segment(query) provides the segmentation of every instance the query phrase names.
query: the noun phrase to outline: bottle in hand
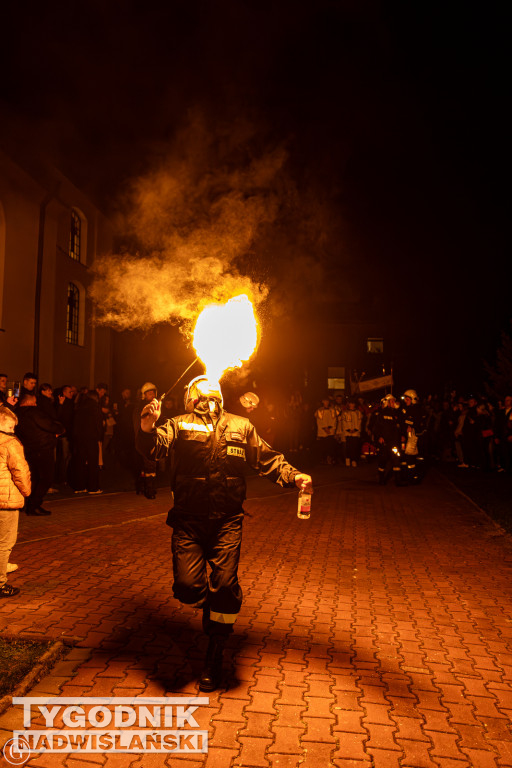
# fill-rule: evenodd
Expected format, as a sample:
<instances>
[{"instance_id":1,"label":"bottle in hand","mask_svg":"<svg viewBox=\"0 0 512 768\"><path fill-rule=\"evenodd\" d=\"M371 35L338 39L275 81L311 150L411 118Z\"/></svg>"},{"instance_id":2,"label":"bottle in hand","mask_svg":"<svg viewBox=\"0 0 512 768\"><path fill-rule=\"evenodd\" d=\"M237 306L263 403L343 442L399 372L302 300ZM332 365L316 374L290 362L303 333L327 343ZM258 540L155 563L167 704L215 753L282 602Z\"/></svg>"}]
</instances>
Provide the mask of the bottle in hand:
<instances>
[{"instance_id":1,"label":"bottle in hand","mask_svg":"<svg viewBox=\"0 0 512 768\"><path fill-rule=\"evenodd\" d=\"M299 491L298 502L297 517L300 519L309 519L311 510L311 493L301 490Z\"/></svg>"}]
</instances>

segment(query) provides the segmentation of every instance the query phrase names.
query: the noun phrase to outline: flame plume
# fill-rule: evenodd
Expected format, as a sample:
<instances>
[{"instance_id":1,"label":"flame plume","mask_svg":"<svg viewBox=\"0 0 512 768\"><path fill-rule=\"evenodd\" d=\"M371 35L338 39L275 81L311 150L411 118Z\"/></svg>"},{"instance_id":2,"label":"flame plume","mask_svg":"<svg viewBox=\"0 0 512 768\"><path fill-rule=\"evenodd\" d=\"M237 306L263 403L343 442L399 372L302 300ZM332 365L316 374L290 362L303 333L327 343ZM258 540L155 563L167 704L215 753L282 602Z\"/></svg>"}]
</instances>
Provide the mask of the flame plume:
<instances>
[{"instance_id":1,"label":"flame plume","mask_svg":"<svg viewBox=\"0 0 512 768\"><path fill-rule=\"evenodd\" d=\"M211 304L206 306L198 317L193 334L193 345L197 355L205 366L207 376L210 381L218 382L227 371L241 366L250 359L256 348L259 340L258 325L253 306L247 295L243 294L232 298L224 304Z\"/></svg>"}]
</instances>

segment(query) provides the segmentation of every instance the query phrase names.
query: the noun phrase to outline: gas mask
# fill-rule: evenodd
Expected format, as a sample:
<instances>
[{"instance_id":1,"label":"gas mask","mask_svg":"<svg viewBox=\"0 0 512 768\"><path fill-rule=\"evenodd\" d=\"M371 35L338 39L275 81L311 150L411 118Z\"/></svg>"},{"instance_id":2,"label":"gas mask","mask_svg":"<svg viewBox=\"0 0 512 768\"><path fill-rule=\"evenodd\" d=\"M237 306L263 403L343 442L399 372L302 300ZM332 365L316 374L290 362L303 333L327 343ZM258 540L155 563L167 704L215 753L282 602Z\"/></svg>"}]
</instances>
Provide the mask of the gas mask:
<instances>
[{"instance_id":1,"label":"gas mask","mask_svg":"<svg viewBox=\"0 0 512 768\"><path fill-rule=\"evenodd\" d=\"M223 405L223 399L218 382L211 382L205 375L201 375L192 380L185 389L184 402L186 412L190 413L196 411L206 414L209 413L214 413L218 414Z\"/></svg>"}]
</instances>

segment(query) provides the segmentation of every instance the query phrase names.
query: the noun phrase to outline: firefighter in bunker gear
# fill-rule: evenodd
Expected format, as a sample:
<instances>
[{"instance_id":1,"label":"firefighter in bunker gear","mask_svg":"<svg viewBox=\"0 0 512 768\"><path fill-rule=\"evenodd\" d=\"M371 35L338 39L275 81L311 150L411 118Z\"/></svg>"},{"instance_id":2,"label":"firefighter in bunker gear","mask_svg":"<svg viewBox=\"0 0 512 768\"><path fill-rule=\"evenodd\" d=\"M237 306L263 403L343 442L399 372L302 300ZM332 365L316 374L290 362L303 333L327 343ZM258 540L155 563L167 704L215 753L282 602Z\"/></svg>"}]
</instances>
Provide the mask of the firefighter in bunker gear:
<instances>
[{"instance_id":1,"label":"firefighter in bunker gear","mask_svg":"<svg viewBox=\"0 0 512 768\"><path fill-rule=\"evenodd\" d=\"M210 638L205 668L200 680L200 689L204 691L216 690L220 682L223 643L231 632L242 603L242 592L237 575L242 533L243 505L246 493L245 476L248 466L283 487L295 486L311 491L311 477L301 473L287 462L282 454L274 450L259 437L254 427L247 418L225 412L219 385L212 386L203 375L194 380L187 388L185 396L185 414L172 418L156 429L155 424L160 412L160 405L156 399L144 408L141 415L141 428L137 437L137 449L146 457L157 460L173 452L172 488L174 493L174 505L167 522L173 527L172 546L174 579L173 592L178 601L203 608L203 629ZM212 571L207 575L207 562Z\"/></svg>"},{"instance_id":2,"label":"firefighter in bunker gear","mask_svg":"<svg viewBox=\"0 0 512 768\"><path fill-rule=\"evenodd\" d=\"M402 403L399 408L399 418L402 436L402 473L406 481L413 484L421 483L424 473L424 448L423 444L426 431L426 415L420 403L419 398L415 390L407 389L402 397Z\"/></svg>"},{"instance_id":3,"label":"firefighter in bunker gear","mask_svg":"<svg viewBox=\"0 0 512 768\"><path fill-rule=\"evenodd\" d=\"M401 485L400 449L401 445L399 416L396 401L392 394L387 394L381 401L381 407L378 412L373 423L372 430L374 438L378 446L378 474L379 484L385 485L388 479L391 466L394 479L396 485Z\"/></svg>"}]
</instances>

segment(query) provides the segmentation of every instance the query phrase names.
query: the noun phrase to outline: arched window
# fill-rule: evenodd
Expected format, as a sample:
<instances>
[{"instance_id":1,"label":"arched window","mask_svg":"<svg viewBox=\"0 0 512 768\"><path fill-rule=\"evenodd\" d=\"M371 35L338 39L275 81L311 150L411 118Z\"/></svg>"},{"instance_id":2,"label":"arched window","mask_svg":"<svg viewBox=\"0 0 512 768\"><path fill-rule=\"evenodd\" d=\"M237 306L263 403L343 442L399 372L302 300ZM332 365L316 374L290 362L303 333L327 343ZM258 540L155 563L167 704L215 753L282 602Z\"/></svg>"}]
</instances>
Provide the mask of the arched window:
<instances>
[{"instance_id":1,"label":"arched window","mask_svg":"<svg viewBox=\"0 0 512 768\"><path fill-rule=\"evenodd\" d=\"M78 287L73 283L69 283L68 286L67 311L66 326L66 340L68 343L78 345L79 343L79 330L80 308L80 292Z\"/></svg>"},{"instance_id":2,"label":"arched window","mask_svg":"<svg viewBox=\"0 0 512 768\"><path fill-rule=\"evenodd\" d=\"M69 248L69 257L80 262L82 259L81 250L83 245L82 240L82 219L78 212L73 208L71 211L70 233Z\"/></svg>"}]
</instances>

